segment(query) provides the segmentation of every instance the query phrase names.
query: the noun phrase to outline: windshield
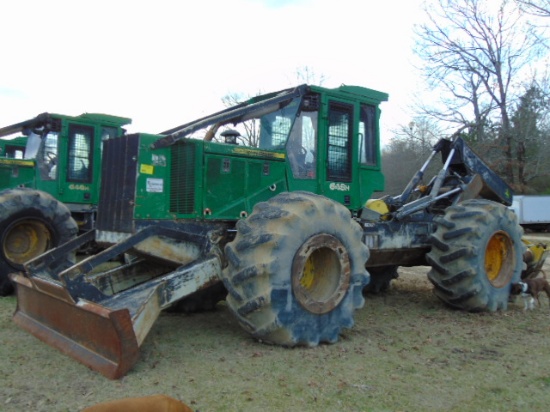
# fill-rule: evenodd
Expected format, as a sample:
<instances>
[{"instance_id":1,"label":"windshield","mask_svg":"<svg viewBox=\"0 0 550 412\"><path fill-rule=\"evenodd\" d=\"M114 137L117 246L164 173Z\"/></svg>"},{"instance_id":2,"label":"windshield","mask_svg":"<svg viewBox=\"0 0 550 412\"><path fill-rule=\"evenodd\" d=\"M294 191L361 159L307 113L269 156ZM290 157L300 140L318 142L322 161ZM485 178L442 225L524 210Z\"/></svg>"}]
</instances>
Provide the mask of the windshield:
<instances>
[{"instance_id":1,"label":"windshield","mask_svg":"<svg viewBox=\"0 0 550 412\"><path fill-rule=\"evenodd\" d=\"M290 104L274 112L265 115L260 118L260 132L259 147L263 149L273 150L274 149L283 150L285 146L296 117L300 104L301 98L295 98Z\"/></svg>"},{"instance_id":2,"label":"windshield","mask_svg":"<svg viewBox=\"0 0 550 412\"><path fill-rule=\"evenodd\" d=\"M58 137L58 132L49 132L43 136L32 131L28 132L28 137L24 155L24 159L36 159L42 179L47 180L55 179L57 175Z\"/></svg>"},{"instance_id":3,"label":"windshield","mask_svg":"<svg viewBox=\"0 0 550 412\"><path fill-rule=\"evenodd\" d=\"M285 101L260 107L235 117L225 119L217 123L210 123L201 128L196 128L188 137L232 144L256 147L269 150L284 150L285 146L299 110L302 97L298 96Z\"/></svg>"}]
</instances>

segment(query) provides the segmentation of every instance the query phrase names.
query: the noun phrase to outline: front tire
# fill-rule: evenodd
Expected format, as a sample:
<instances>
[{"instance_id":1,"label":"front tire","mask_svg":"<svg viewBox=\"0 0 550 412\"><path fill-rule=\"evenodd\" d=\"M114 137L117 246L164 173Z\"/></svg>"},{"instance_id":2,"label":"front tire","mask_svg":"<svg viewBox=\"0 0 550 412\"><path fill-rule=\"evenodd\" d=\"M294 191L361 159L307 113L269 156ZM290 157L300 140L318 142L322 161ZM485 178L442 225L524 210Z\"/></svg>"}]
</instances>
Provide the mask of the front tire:
<instances>
[{"instance_id":1,"label":"front tire","mask_svg":"<svg viewBox=\"0 0 550 412\"><path fill-rule=\"evenodd\" d=\"M238 221L236 238L224 248L229 263L223 274L224 283L228 291L227 303L242 326L256 338L264 342L288 346L314 346L321 342L331 343L337 341L342 328L353 327L353 312L364 305L362 290L370 278L364 267L368 257L368 249L361 241L362 230L344 206L324 197L305 192L285 192L255 206L252 214L245 220Z\"/></svg>"},{"instance_id":2,"label":"front tire","mask_svg":"<svg viewBox=\"0 0 550 412\"><path fill-rule=\"evenodd\" d=\"M78 228L67 207L47 193L25 188L17 188L0 192L0 296L6 296L13 293L13 286L8 276L9 273L23 270L23 264L52 248L66 242L76 236Z\"/></svg>"},{"instance_id":3,"label":"front tire","mask_svg":"<svg viewBox=\"0 0 550 412\"><path fill-rule=\"evenodd\" d=\"M437 229L431 238L432 248L427 257L428 262L432 267L427 277L434 286L435 295L450 306L469 311L490 311L503 310L507 308L510 284L519 281L524 266L523 257L525 247L521 239L523 232L514 213L501 204L481 199L466 200L458 205L449 207L443 217L436 219Z\"/></svg>"}]
</instances>

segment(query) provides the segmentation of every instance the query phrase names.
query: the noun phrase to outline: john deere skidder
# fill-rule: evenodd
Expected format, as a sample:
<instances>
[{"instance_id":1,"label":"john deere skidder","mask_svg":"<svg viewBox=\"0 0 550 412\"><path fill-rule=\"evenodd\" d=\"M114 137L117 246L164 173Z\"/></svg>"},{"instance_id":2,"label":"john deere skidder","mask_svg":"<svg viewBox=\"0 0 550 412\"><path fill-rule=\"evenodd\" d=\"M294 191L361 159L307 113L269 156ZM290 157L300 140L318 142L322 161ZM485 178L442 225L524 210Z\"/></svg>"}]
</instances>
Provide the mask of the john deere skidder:
<instances>
[{"instance_id":1,"label":"john deere skidder","mask_svg":"<svg viewBox=\"0 0 550 412\"><path fill-rule=\"evenodd\" d=\"M124 133L123 126L130 123L130 119L107 115L86 113L76 117L47 113L43 113L34 118L8 126L0 128L0 297L12 293L13 287L7 275L11 272L22 270L25 262L40 255L46 251L71 239L78 231L83 232L94 228L99 191L102 140L108 138L116 138Z\"/></svg>"},{"instance_id":2,"label":"john deere skidder","mask_svg":"<svg viewBox=\"0 0 550 412\"><path fill-rule=\"evenodd\" d=\"M388 99L385 93L349 85L334 89L305 85L256 97L241 104L156 135L141 133L104 140L101 191L96 229L61 245L27 264L25 271L12 276L17 285L18 307L13 320L39 338L113 379L124 375L137 360L139 348L162 309L190 301L195 308L216 301L215 288L221 285L227 292L227 304L245 330L263 342L289 346L336 342L342 328L352 327L354 310L364 305L362 290L371 282L377 289L386 286L398 265L432 265L429 275L438 296L446 303L468 311L506 309L510 283L520 278L524 266L522 232L513 213L507 208L513 196L509 188L468 147L461 138L440 141L425 166L414 177L401 195L368 202L373 192L382 190L384 181L380 168L379 129L380 103ZM75 264L71 257L80 245L93 239L108 248ZM444 168L428 182L423 182L426 165L440 152ZM257 147L242 145L246 130L256 130ZM124 254L133 257L124 264L113 265L113 258Z\"/></svg>"}]
</instances>

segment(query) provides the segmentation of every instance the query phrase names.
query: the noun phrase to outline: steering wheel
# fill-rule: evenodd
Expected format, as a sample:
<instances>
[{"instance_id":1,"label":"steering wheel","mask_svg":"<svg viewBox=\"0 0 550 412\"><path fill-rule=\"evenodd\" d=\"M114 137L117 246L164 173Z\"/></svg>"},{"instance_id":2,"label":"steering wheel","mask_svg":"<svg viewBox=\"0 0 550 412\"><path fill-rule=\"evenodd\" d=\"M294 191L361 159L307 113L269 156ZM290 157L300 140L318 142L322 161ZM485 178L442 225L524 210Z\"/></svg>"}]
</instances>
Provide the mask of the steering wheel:
<instances>
[{"instance_id":1,"label":"steering wheel","mask_svg":"<svg viewBox=\"0 0 550 412\"><path fill-rule=\"evenodd\" d=\"M48 158L53 165L55 165L57 160L57 156L54 152L48 151L46 152L45 153L46 157Z\"/></svg>"}]
</instances>

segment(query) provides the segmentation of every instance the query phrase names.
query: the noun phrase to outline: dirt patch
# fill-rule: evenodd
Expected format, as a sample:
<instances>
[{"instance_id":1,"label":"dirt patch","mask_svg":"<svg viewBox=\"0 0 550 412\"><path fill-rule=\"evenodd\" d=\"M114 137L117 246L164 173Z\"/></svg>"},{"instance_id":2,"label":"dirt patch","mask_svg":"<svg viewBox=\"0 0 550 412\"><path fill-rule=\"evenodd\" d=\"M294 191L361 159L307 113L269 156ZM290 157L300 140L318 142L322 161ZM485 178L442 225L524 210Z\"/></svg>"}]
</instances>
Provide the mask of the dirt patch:
<instances>
[{"instance_id":1,"label":"dirt patch","mask_svg":"<svg viewBox=\"0 0 550 412\"><path fill-rule=\"evenodd\" d=\"M546 410L550 392L550 358L548 354L550 327L549 299L542 297L542 308L524 313L522 299L510 304L508 311L491 314L471 314L450 309L434 297L426 277L427 267L414 268L399 268L400 275L387 293L367 296L364 308L356 312L354 328L345 331L338 343L310 349L289 349L261 344L251 339L239 326L225 305L221 303L214 312L192 315L166 313L161 316L142 346L140 360L127 376L117 381L108 380L39 341L14 325L11 319L16 303L15 297L0 299L0 404L2 411L76 411L98 402L125 397L162 393L175 397L199 411L238 411L275 410L304 411L331 410L359 411L400 410ZM550 274L550 261L544 268Z\"/></svg>"}]
</instances>

